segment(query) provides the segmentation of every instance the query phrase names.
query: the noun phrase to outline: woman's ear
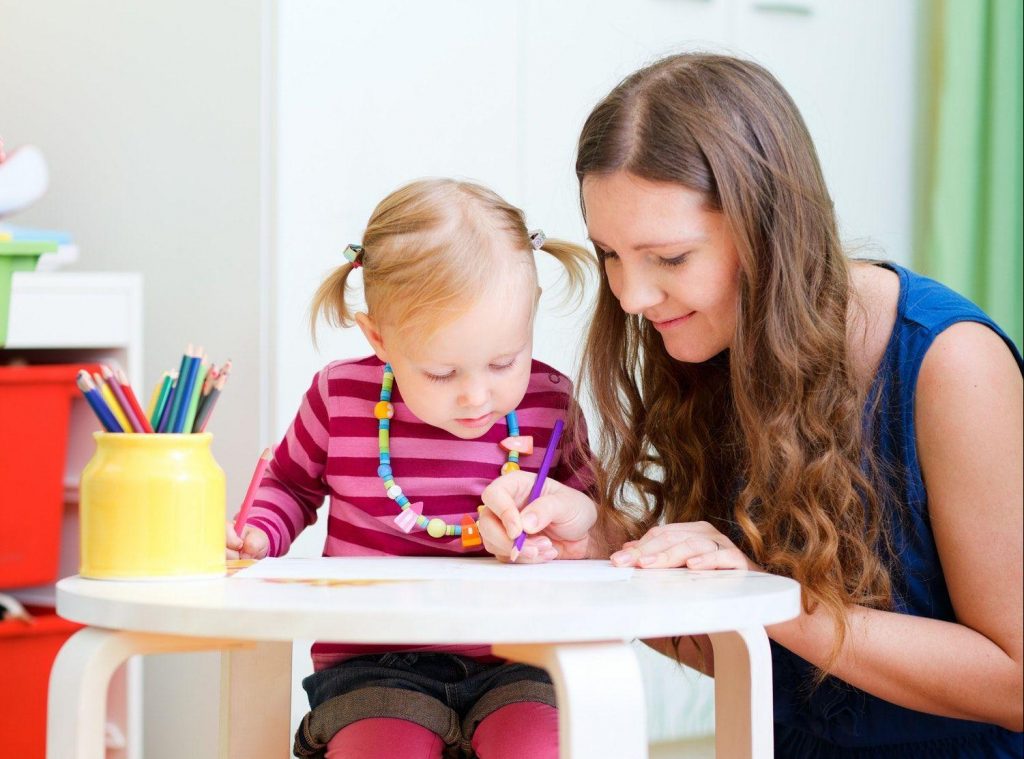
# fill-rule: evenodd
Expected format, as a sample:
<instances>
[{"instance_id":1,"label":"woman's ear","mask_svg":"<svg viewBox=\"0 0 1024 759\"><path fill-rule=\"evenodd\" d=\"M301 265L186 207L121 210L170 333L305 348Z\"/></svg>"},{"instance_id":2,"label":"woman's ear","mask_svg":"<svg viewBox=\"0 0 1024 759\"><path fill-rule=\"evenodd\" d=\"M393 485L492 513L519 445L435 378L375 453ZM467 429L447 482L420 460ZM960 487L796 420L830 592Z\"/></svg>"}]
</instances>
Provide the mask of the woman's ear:
<instances>
[{"instance_id":1,"label":"woman's ear","mask_svg":"<svg viewBox=\"0 0 1024 759\"><path fill-rule=\"evenodd\" d=\"M376 323L368 314L358 311L355 315L355 321L369 343L377 357L386 363L388 362L387 354L385 349L383 339L379 327Z\"/></svg>"}]
</instances>

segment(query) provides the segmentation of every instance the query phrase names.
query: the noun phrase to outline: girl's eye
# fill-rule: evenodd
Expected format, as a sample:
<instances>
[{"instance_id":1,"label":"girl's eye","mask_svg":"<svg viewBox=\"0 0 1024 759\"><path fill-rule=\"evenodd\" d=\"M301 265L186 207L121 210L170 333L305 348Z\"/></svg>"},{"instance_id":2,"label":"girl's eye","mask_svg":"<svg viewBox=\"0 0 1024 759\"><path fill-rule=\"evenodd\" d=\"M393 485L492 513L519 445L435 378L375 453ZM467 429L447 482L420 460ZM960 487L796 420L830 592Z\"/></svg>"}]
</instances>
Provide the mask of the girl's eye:
<instances>
[{"instance_id":1,"label":"girl's eye","mask_svg":"<svg viewBox=\"0 0 1024 759\"><path fill-rule=\"evenodd\" d=\"M680 265L687 259L690 254L689 253L685 253L672 258L659 258L658 261L659 265L668 267L672 267Z\"/></svg>"},{"instance_id":2,"label":"girl's eye","mask_svg":"<svg viewBox=\"0 0 1024 759\"><path fill-rule=\"evenodd\" d=\"M609 260L617 259L618 258L617 254L613 251L605 250L595 246L595 251L599 261L603 262Z\"/></svg>"},{"instance_id":3,"label":"girl's eye","mask_svg":"<svg viewBox=\"0 0 1024 759\"><path fill-rule=\"evenodd\" d=\"M491 364L490 367L492 370L499 371L507 370L513 366L515 362L515 358L503 364Z\"/></svg>"},{"instance_id":4,"label":"girl's eye","mask_svg":"<svg viewBox=\"0 0 1024 759\"><path fill-rule=\"evenodd\" d=\"M455 370L443 375L439 375L428 372L423 372L430 382L439 382L437 383L445 382L453 378L455 374Z\"/></svg>"}]
</instances>

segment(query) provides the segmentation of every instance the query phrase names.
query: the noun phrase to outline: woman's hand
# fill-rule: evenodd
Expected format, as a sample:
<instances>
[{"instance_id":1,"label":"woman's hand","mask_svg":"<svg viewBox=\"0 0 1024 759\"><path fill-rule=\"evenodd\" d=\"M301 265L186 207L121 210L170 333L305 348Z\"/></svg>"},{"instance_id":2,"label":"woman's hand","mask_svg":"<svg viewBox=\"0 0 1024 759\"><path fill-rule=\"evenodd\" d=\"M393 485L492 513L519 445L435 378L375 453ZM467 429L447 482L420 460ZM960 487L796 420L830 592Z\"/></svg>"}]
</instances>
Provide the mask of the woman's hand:
<instances>
[{"instance_id":1,"label":"woman's hand","mask_svg":"<svg viewBox=\"0 0 1024 759\"><path fill-rule=\"evenodd\" d=\"M534 474L516 470L495 480L484 490L481 499L486 508L481 510L479 522L481 535L485 548L500 560L509 562L514 540L524 529L528 536L517 560L526 563L536 563L559 559L586 559L589 542L589 532L597 517L597 505L585 494L551 479L545 480L540 497L526 506L526 501L536 478Z\"/></svg>"},{"instance_id":2,"label":"woman's hand","mask_svg":"<svg viewBox=\"0 0 1024 759\"><path fill-rule=\"evenodd\" d=\"M612 563L617 566L632 566L640 568L655 568L686 567L696 569L743 569L760 571L759 567L747 558L729 539L709 523L697 522L667 524L654 527L638 540L626 542L621 549L611 556Z\"/></svg>"},{"instance_id":3,"label":"woman's hand","mask_svg":"<svg viewBox=\"0 0 1024 759\"><path fill-rule=\"evenodd\" d=\"M267 535L259 528L249 524L244 525L241 537L236 534L232 522L228 521L226 525L226 550L225 555L227 560L246 559L261 559L267 556L269 549L269 540Z\"/></svg>"}]
</instances>

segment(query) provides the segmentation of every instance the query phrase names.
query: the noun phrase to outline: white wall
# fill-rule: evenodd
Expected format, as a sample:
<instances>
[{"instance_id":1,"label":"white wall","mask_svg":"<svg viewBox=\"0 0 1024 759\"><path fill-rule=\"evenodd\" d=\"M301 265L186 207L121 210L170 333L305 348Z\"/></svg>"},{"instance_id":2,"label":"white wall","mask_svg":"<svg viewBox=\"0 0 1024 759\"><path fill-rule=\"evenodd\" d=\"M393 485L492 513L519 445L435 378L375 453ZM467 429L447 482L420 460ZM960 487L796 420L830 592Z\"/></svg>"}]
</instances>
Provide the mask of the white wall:
<instances>
[{"instance_id":1,"label":"white wall","mask_svg":"<svg viewBox=\"0 0 1024 759\"><path fill-rule=\"evenodd\" d=\"M211 429L215 433L214 454L227 473L229 506L239 502L263 442L260 397L266 383L261 357L260 178L261 4L247 0L151 2L140 3L112 0L0 0L0 129L9 149L31 141L44 151L52 173L49 193L35 206L10 222L71 231L81 248L78 270L140 271L144 276L144 375L147 392L163 370L175 366L187 342L201 343L217 362L232 358L235 372L218 405ZM145 662L145 757L214 756L218 736L219 658L208 655L152 657Z\"/></svg>"}]
</instances>

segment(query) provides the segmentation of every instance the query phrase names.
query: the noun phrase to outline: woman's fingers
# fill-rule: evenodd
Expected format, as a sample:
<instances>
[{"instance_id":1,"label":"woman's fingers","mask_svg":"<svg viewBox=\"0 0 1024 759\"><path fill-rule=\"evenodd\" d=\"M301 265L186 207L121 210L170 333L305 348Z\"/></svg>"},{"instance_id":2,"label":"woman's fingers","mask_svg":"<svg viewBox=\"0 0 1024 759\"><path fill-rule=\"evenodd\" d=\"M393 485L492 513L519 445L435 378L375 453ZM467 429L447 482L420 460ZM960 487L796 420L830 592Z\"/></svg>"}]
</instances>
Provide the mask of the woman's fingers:
<instances>
[{"instance_id":1,"label":"woman's fingers","mask_svg":"<svg viewBox=\"0 0 1024 759\"><path fill-rule=\"evenodd\" d=\"M660 568L683 567L706 569L752 568L746 556L708 522L695 522L664 525L653 528L640 539L625 543L621 549L612 555L611 560L617 566L632 566L642 568Z\"/></svg>"}]
</instances>

